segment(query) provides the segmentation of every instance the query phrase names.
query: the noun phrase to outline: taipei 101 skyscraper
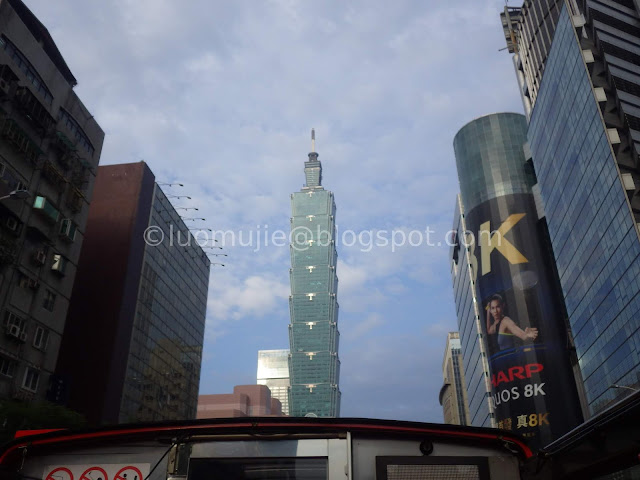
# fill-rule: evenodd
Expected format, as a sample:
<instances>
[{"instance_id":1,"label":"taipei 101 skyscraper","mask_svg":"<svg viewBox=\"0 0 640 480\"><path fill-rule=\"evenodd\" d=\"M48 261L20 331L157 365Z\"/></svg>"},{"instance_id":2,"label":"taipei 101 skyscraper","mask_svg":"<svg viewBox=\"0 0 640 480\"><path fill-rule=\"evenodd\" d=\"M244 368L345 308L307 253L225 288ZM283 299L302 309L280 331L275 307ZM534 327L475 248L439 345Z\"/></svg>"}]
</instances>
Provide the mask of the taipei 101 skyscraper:
<instances>
[{"instance_id":1,"label":"taipei 101 skyscraper","mask_svg":"<svg viewBox=\"0 0 640 480\"><path fill-rule=\"evenodd\" d=\"M337 327L338 315L337 293L338 281L336 271L337 254L335 246L335 214L336 210L333 193L322 188L322 166L315 151L315 133L312 129L312 150L304 167L306 183L302 190L291 195L292 209L290 247L291 260L290 279L291 289L290 302L290 323L289 327L290 349L289 363L290 379L289 402L291 416L326 417L338 417L340 410L339 372L340 366L338 355L339 332Z\"/></svg>"}]
</instances>

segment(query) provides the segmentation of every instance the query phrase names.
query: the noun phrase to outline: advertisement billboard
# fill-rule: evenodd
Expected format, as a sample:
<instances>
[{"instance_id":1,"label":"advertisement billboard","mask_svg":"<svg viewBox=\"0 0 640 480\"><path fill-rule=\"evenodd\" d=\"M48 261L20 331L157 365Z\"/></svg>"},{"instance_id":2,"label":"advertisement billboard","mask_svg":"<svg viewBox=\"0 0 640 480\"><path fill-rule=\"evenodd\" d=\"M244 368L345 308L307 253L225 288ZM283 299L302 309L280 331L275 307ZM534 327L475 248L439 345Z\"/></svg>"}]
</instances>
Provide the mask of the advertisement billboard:
<instances>
[{"instance_id":1,"label":"advertisement billboard","mask_svg":"<svg viewBox=\"0 0 640 480\"><path fill-rule=\"evenodd\" d=\"M569 357L569 347L561 300L561 293L553 280L552 259L546 250L532 194L512 194L487 200L465 214L467 230L464 241L468 249L480 312L480 319L490 371L492 388L491 399L499 428L508 429L528 437L533 447L542 447L578 425L583 420Z\"/></svg>"}]
</instances>

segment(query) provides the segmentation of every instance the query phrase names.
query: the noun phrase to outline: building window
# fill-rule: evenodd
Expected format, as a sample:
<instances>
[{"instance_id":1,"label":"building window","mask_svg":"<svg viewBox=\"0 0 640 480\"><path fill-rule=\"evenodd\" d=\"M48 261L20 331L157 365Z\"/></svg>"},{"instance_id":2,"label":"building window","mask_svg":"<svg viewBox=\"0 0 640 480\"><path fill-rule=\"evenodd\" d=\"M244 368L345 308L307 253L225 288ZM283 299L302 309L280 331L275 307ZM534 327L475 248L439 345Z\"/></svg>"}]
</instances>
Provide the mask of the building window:
<instances>
[{"instance_id":1,"label":"building window","mask_svg":"<svg viewBox=\"0 0 640 480\"><path fill-rule=\"evenodd\" d=\"M43 98L46 104L51 105L52 103L53 97L40 76L36 70L26 58L5 35L0 36L0 48L4 48L13 61L26 76L28 80L33 84L34 88Z\"/></svg>"},{"instance_id":2,"label":"building window","mask_svg":"<svg viewBox=\"0 0 640 480\"><path fill-rule=\"evenodd\" d=\"M35 393L37 390L39 379L39 372L33 368L27 367L24 377L22 387L23 388L30 391Z\"/></svg>"},{"instance_id":3,"label":"building window","mask_svg":"<svg viewBox=\"0 0 640 480\"><path fill-rule=\"evenodd\" d=\"M34 347L41 350L45 350L48 344L49 332L45 329L39 326L36 329L33 344Z\"/></svg>"},{"instance_id":4,"label":"building window","mask_svg":"<svg viewBox=\"0 0 640 480\"><path fill-rule=\"evenodd\" d=\"M81 146L93 157L95 150L88 137L78 123L68 112L61 108L60 109L58 115L58 120L64 123L67 127L73 134L76 139Z\"/></svg>"},{"instance_id":5,"label":"building window","mask_svg":"<svg viewBox=\"0 0 640 480\"><path fill-rule=\"evenodd\" d=\"M11 378L14 376L16 363L13 361L3 357L0 357L0 375L5 376Z\"/></svg>"},{"instance_id":6,"label":"building window","mask_svg":"<svg viewBox=\"0 0 640 480\"><path fill-rule=\"evenodd\" d=\"M51 312L54 310L56 296L52 291L48 290L44 294L43 308Z\"/></svg>"},{"instance_id":7,"label":"building window","mask_svg":"<svg viewBox=\"0 0 640 480\"><path fill-rule=\"evenodd\" d=\"M19 284L20 287L26 289L37 290L39 286L39 281L36 279L31 278L21 273L19 273L20 277Z\"/></svg>"},{"instance_id":8,"label":"building window","mask_svg":"<svg viewBox=\"0 0 640 480\"><path fill-rule=\"evenodd\" d=\"M25 325L25 320L19 317L12 312L6 311L3 323L4 326L8 329L13 326L17 327L20 330L24 329Z\"/></svg>"}]
</instances>

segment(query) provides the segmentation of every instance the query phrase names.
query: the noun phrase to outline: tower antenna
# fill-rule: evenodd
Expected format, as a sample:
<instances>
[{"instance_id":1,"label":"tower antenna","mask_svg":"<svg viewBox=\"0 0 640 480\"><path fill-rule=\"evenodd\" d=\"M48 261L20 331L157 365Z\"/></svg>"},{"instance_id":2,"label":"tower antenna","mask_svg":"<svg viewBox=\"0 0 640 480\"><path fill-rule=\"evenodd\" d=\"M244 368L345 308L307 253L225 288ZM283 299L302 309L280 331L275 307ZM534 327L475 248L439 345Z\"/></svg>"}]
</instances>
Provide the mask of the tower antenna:
<instances>
[{"instance_id":1,"label":"tower antenna","mask_svg":"<svg viewBox=\"0 0 640 480\"><path fill-rule=\"evenodd\" d=\"M312 153L315 152L315 132L314 128L312 128L311 133L311 151Z\"/></svg>"}]
</instances>

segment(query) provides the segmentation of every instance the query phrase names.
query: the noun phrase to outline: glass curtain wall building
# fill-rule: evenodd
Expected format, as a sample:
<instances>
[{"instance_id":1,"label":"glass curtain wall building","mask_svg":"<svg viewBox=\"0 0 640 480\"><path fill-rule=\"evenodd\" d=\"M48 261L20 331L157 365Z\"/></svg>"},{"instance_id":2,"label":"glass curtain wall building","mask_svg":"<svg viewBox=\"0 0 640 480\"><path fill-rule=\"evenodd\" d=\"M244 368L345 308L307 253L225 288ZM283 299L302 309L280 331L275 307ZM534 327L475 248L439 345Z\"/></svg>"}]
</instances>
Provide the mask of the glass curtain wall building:
<instances>
[{"instance_id":1,"label":"glass curtain wall building","mask_svg":"<svg viewBox=\"0 0 640 480\"><path fill-rule=\"evenodd\" d=\"M288 391L290 386L289 375L289 349L280 349L278 350L258 350L257 384L267 386L271 392L271 397L278 399L281 403L283 415L289 415Z\"/></svg>"},{"instance_id":2,"label":"glass curtain wall building","mask_svg":"<svg viewBox=\"0 0 640 480\"><path fill-rule=\"evenodd\" d=\"M98 424L187 419L194 419L196 414L206 310L210 262L206 254L191 235L185 223L158 185L153 174L144 162L134 164L112 165L99 168L85 241L80 261L57 371L70 384L68 406L82 413L90 424Z\"/></svg>"},{"instance_id":3,"label":"glass curtain wall building","mask_svg":"<svg viewBox=\"0 0 640 480\"><path fill-rule=\"evenodd\" d=\"M291 382L289 400L290 416L338 417L340 410L339 372L340 364L338 356L339 333L337 328L338 314L337 292L338 280L336 273L337 252L335 246L335 215L336 209L333 193L322 188L322 167L317 154L314 150L305 163L306 184L301 191L291 195L292 214L291 223L290 316L291 322L289 326L290 348L289 368Z\"/></svg>"},{"instance_id":4,"label":"glass curtain wall building","mask_svg":"<svg viewBox=\"0 0 640 480\"><path fill-rule=\"evenodd\" d=\"M638 225L640 218L639 176L640 128L640 20L637 1L591 1L563 2L538 95L531 115L528 137L549 227L550 236L576 349L590 413L595 414L628 393L610 387L615 384L636 388L640 387L640 243Z\"/></svg>"},{"instance_id":5,"label":"glass curtain wall building","mask_svg":"<svg viewBox=\"0 0 640 480\"><path fill-rule=\"evenodd\" d=\"M465 376L463 367L461 346L458 332L450 332L447 336L447 340L443 362L443 385L440 392L439 401L443 408L443 412L444 422L450 424L465 425L469 425L469 412L467 396L465 385Z\"/></svg>"},{"instance_id":6,"label":"glass curtain wall building","mask_svg":"<svg viewBox=\"0 0 640 480\"><path fill-rule=\"evenodd\" d=\"M468 425L486 427L496 427L494 410L490 400L491 387L489 377L489 368L481 331L480 313L472 277L473 274L468 252L461 240L465 238L466 227L461 199L459 194L456 198L453 229L456 233L451 250L451 271L458 324L459 328L459 341L461 348L463 369L465 373L464 378L464 385L468 406Z\"/></svg>"},{"instance_id":7,"label":"glass curtain wall building","mask_svg":"<svg viewBox=\"0 0 640 480\"><path fill-rule=\"evenodd\" d=\"M210 259L190 234L188 228L163 191L156 182L154 186L149 226L161 229L167 239L158 245L146 244L135 313L119 416L119 422L166 420L171 419L196 419L208 290Z\"/></svg>"},{"instance_id":8,"label":"glass curtain wall building","mask_svg":"<svg viewBox=\"0 0 640 480\"><path fill-rule=\"evenodd\" d=\"M542 79L544 68L560 13L564 0L526 0L522 8L505 5L503 13L500 15L507 44L508 51L514 54L513 59L525 111L528 118L535 103Z\"/></svg>"}]
</instances>

